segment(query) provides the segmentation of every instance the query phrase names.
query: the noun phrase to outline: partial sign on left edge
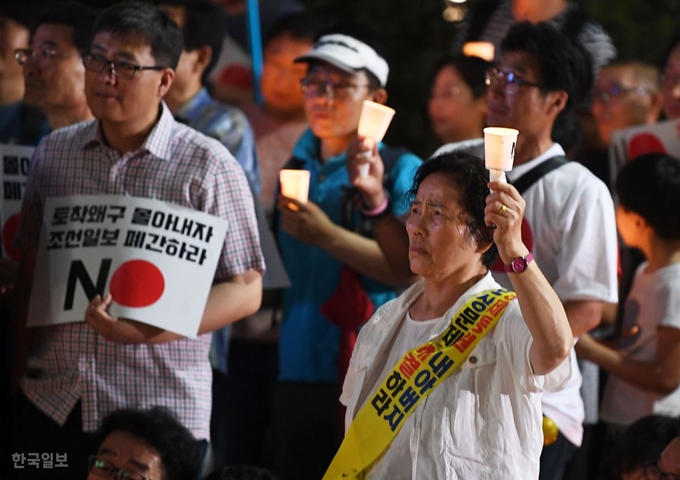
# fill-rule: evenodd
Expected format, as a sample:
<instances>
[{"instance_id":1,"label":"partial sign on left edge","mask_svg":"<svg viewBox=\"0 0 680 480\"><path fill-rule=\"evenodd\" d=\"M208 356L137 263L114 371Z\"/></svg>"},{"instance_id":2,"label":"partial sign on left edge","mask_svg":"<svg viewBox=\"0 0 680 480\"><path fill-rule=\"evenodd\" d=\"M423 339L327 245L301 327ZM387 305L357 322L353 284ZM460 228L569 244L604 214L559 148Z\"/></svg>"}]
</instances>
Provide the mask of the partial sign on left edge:
<instances>
[{"instance_id":1,"label":"partial sign on left edge","mask_svg":"<svg viewBox=\"0 0 680 480\"><path fill-rule=\"evenodd\" d=\"M13 244L20 221L21 206L25 189L29 164L35 148L27 146L0 144L0 152L2 180L2 202L0 206L0 221L2 225L1 243L3 257L19 262L20 250Z\"/></svg>"}]
</instances>

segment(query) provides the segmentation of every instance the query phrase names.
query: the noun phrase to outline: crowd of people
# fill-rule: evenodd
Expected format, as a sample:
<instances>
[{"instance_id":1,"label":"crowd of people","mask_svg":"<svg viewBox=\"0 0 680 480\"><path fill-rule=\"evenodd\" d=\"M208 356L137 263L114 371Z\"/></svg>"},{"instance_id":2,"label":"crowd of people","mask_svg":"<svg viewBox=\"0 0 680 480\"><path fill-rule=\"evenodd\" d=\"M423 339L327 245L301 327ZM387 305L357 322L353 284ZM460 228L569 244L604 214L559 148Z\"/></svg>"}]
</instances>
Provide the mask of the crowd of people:
<instances>
[{"instance_id":1,"label":"crowd of people","mask_svg":"<svg viewBox=\"0 0 680 480\"><path fill-rule=\"evenodd\" d=\"M563 0L485 0L472 7L431 75L430 97L424 101L439 148L420 159L404 145L390 145L357 134L364 101L389 104L390 55L376 30L351 20L331 21L293 1L282 1L263 17L262 103L255 103L242 36L243 4L210 0L125 1L97 11L80 2L26 2L0 5L0 144L35 146L23 194L20 228L13 242L21 252L21 262L0 258L1 395L12 406L0 412L1 478L34 479L88 478L173 479L464 479L617 480L680 478L680 215L680 152L656 151L616 163L609 147L617 130L680 118L680 34L669 40L661 66L616 56L616 47L599 23L577 4ZM224 219L229 224L195 339L113 313L108 288L92 295L80 321L29 328L27 322L41 254L43 216L51 197L110 195L159 200ZM507 183L491 181L484 165L484 127L505 127L519 130ZM281 169L305 170L310 178L307 201L282 195L278 179ZM464 48L472 41L492 44L493 58L477 57ZM43 467L34 457L62 459L61 468ZM279 265L285 273L287 287L272 280Z\"/></svg>"}]
</instances>

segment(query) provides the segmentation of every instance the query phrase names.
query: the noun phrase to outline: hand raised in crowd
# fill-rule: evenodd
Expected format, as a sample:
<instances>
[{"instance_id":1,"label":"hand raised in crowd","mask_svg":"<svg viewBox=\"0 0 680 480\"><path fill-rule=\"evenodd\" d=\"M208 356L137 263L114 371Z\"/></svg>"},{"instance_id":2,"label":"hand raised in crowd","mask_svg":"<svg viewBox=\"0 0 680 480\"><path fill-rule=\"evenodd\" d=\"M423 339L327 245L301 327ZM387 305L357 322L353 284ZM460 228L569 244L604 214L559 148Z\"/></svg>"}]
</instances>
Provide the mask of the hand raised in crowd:
<instances>
[{"instance_id":1,"label":"hand raised in crowd","mask_svg":"<svg viewBox=\"0 0 680 480\"><path fill-rule=\"evenodd\" d=\"M359 136L351 142L346 152L347 160L347 167L350 183L360 190L365 208L372 209L383 203L385 196L383 187L384 165L382 159L377 150L377 143L370 147L370 142L366 141L366 137Z\"/></svg>"},{"instance_id":2,"label":"hand raised in crowd","mask_svg":"<svg viewBox=\"0 0 680 480\"><path fill-rule=\"evenodd\" d=\"M498 248L499 254L504 263L509 263L518 256L525 256L529 252L522 240L521 227L525 209L525 202L515 187L510 184L493 181L488 184L491 191L486 200L485 219L487 226L495 225L493 239Z\"/></svg>"},{"instance_id":3,"label":"hand raised in crowd","mask_svg":"<svg viewBox=\"0 0 680 480\"><path fill-rule=\"evenodd\" d=\"M304 203L292 198L280 196L278 203L278 207L281 212L281 225L284 231L295 238L303 242L313 245L319 246L327 242L328 239L332 238L334 232L337 227L328 217L320 207L311 201Z\"/></svg>"}]
</instances>

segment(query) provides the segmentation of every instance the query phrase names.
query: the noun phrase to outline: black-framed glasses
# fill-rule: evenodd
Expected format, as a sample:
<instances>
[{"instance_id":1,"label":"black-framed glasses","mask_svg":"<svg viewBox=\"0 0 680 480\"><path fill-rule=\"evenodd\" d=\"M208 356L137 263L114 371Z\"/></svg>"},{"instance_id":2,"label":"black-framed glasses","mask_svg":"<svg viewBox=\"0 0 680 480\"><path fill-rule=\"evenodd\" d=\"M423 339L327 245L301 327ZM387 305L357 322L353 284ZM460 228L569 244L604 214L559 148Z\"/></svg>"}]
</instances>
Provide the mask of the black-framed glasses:
<instances>
[{"instance_id":1,"label":"black-framed glasses","mask_svg":"<svg viewBox=\"0 0 680 480\"><path fill-rule=\"evenodd\" d=\"M313 96L323 95L329 99L340 98L344 97L353 91L364 87L371 88L371 85L367 84L357 84L345 81L335 82L331 80L321 79L310 77L305 77L300 82L302 92L306 95Z\"/></svg>"},{"instance_id":2,"label":"black-framed glasses","mask_svg":"<svg viewBox=\"0 0 680 480\"><path fill-rule=\"evenodd\" d=\"M648 463L644 465L645 480L680 480L680 475L664 472L660 470L657 464L653 463Z\"/></svg>"},{"instance_id":3,"label":"black-framed glasses","mask_svg":"<svg viewBox=\"0 0 680 480\"><path fill-rule=\"evenodd\" d=\"M154 71L161 71L167 67L159 65L149 66L143 66L130 62L122 60L110 60L99 54L88 52L83 55L83 66L89 71L97 73L102 72L106 67L110 68L111 75L128 80L133 78L137 71L153 70Z\"/></svg>"},{"instance_id":4,"label":"black-framed glasses","mask_svg":"<svg viewBox=\"0 0 680 480\"><path fill-rule=\"evenodd\" d=\"M96 456L90 456L88 459L89 472L100 478L113 478L129 480L151 480L150 478L136 472L115 466L113 463L108 460L99 458Z\"/></svg>"},{"instance_id":5,"label":"black-framed glasses","mask_svg":"<svg viewBox=\"0 0 680 480\"><path fill-rule=\"evenodd\" d=\"M633 93L639 95L646 95L652 93L652 92L649 88L640 86L636 87L625 87L617 84L613 84L606 88L595 87L593 91L593 99L605 104L620 97L620 96Z\"/></svg>"},{"instance_id":6,"label":"black-framed glasses","mask_svg":"<svg viewBox=\"0 0 680 480\"><path fill-rule=\"evenodd\" d=\"M513 92L517 91L519 87L535 87L540 89L544 88L540 84L528 81L518 76L513 72L507 72L496 67L493 67L486 71L486 79L485 81L487 86L500 86L509 92Z\"/></svg>"},{"instance_id":7,"label":"black-framed glasses","mask_svg":"<svg viewBox=\"0 0 680 480\"><path fill-rule=\"evenodd\" d=\"M71 55L51 48L48 48L36 50L29 48L20 48L15 50L14 57L20 65L25 65L29 59L36 59L47 62L52 62L59 58L67 57Z\"/></svg>"}]
</instances>

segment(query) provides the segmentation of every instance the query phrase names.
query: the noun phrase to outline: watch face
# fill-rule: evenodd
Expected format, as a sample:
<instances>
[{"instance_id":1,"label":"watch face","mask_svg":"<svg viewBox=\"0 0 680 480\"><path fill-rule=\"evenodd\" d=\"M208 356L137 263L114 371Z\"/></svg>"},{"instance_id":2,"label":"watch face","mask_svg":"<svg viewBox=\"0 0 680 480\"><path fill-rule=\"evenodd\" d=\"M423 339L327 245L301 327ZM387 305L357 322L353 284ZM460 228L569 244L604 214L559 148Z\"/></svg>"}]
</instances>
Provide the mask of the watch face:
<instances>
[{"instance_id":1,"label":"watch face","mask_svg":"<svg viewBox=\"0 0 680 480\"><path fill-rule=\"evenodd\" d=\"M511 266L512 270L516 273L520 273L524 271L525 270L527 266L527 261L524 259L526 258L518 257L511 262Z\"/></svg>"}]
</instances>

